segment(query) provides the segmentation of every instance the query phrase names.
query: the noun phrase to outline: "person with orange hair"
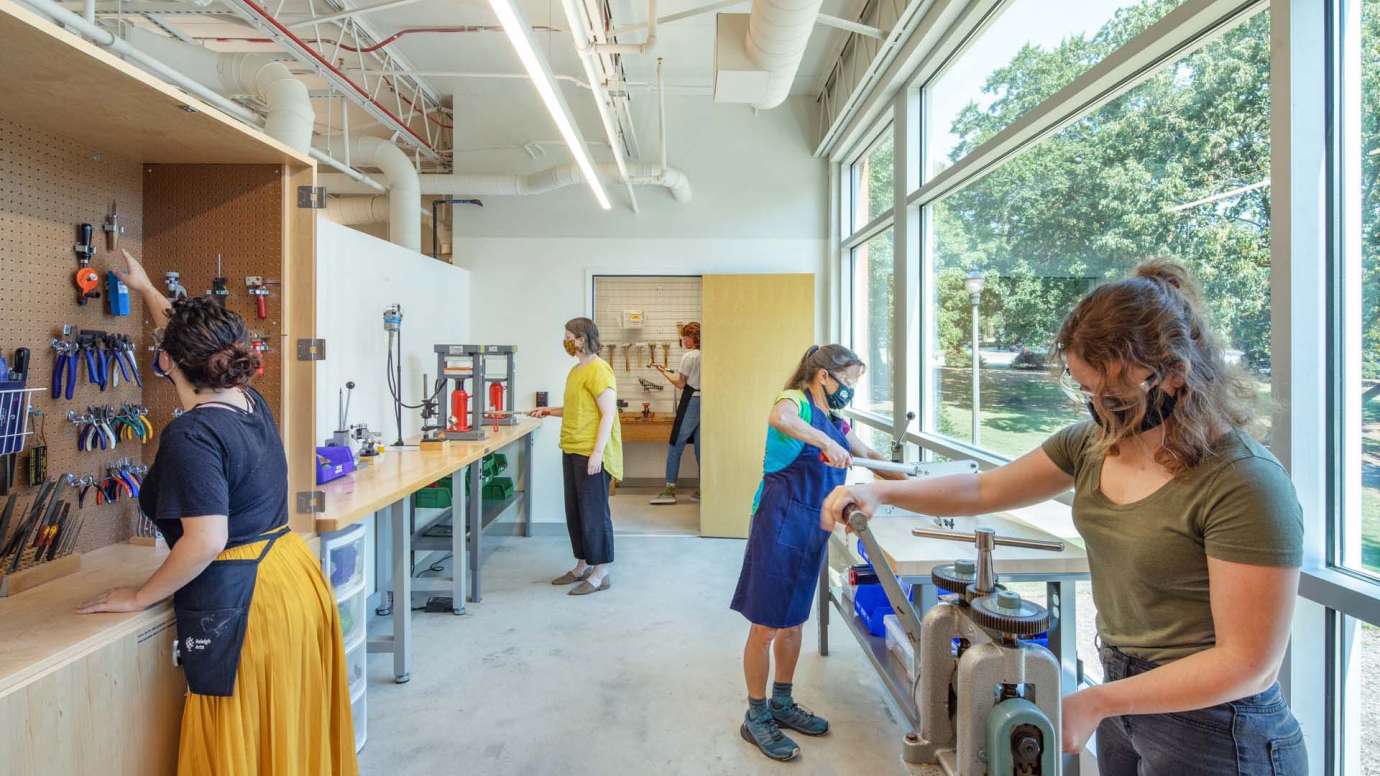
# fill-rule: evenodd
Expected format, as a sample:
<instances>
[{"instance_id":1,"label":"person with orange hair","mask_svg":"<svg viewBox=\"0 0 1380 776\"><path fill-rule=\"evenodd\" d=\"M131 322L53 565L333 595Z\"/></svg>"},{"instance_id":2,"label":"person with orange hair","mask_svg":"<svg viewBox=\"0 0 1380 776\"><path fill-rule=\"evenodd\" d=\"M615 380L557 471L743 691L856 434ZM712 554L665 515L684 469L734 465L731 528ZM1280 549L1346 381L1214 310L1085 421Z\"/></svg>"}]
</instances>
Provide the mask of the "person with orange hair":
<instances>
[{"instance_id":1,"label":"person with orange hair","mask_svg":"<svg viewBox=\"0 0 1380 776\"><path fill-rule=\"evenodd\" d=\"M977 474L838 487L825 503L820 526L831 530L849 504L871 515L885 504L935 516L978 515L1038 503L1073 489L1072 516L1086 545L1105 682L1086 689L1064 687L1060 737L1065 752L1078 752L1096 731L1099 772L1111 776L1176 773L1181 776L1307 774L1308 762L1303 736L1277 681L1288 642L1302 559L1302 512L1289 475L1270 452L1246 432L1255 398L1255 384L1225 357L1223 344L1209 326L1198 289L1184 268L1166 260L1143 262L1131 277L1092 290L1068 315L1054 343L1064 366L1060 385L1091 417L1057 432L1031 453L998 468Z\"/></svg>"},{"instance_id":2,"label":"person with orange hair","mask_svg":"<svg viewBox=\"0 0 1380 776\"><path fill-rule=\"evenodd\" d=\"M670 384L681 391L674 422L671 430L666 465L666 481L664 489L649 501L654 505L677 504L676 492L681 460L686 445L693 441L697 466L700 462L701 443L700 434L700 323L692 321L681 328L681 345L685 351L682 356L679 371L671 372L661 365L652 364ZM699 489L690 497L695 503L699 501Z\"/></svg>"}]
</instances>

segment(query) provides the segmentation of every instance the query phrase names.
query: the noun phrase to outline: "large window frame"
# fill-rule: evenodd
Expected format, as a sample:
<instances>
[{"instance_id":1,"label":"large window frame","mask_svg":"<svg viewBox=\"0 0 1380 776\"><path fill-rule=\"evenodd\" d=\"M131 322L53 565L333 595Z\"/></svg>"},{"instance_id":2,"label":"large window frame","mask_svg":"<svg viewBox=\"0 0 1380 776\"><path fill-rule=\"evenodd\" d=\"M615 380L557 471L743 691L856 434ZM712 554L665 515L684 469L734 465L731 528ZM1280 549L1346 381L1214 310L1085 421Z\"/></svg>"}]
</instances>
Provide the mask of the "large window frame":
<instances>
[{"instance_id":1,"label":"large window frame","mask_svg":"<svg viewBox=\"0 0 1380 776\"><path fill-rule=\"evenodd\" d=\"M987 469L1007 462L1003 456L936 434L935 407L921 384L935 315L928 288L933 251L923 246L926 206L973 182L1047 136L1128 91L1159 68L1192 52L1257 12L1268 9L1271 16L1271 333L1273 416L1271 449L1291 473L1304 512L1306 545L1291 645L1280 679L1307 736L1313 773L1336 773L1347 764L1342 686L1356 628L1343 627L1347 621L1380 625L1380 582L1342 567L1339 525L1349 508L1343 481L1344 413L1356 392L1343 367L1341 281L1349 219L1359 218L1355 204L1347 202L1347 143L1356 145L1359 0L1189 0L954 164L922 183L925 150L921 136L924 87L991 17L998 0L937 0L918 29L880 84L861 99L864 107L838 137L859 139L853 149L870 149L882 130L894 135L896 195L893 208L850 235L848 226L836 232L834 335L847 335L841 324L850 320L847 260L852 247L889 228L895 229L894 416L854 412L855 419L890 435L904 450L974 460ZM834 155L833 178L851 182L847 170L861 152ZM841 214L852 215L846 186L834 185Z\"/></svg>"}]
</instances>

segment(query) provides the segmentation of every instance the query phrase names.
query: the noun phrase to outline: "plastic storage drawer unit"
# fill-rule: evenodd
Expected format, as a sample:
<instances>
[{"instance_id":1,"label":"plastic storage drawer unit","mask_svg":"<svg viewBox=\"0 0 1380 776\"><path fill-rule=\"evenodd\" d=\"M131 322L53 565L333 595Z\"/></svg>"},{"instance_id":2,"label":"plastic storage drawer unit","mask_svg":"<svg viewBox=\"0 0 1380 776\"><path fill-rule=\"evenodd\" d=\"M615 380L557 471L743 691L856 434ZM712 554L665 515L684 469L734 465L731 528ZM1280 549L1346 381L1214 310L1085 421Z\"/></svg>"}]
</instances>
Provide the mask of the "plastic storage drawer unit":
<instances>
[{"instance_id":1,"label":"plastic storage drawer unit","mask_svg":"<svg viewBox=\"0 0 1380 776\"><path fill-rule=\"evenodd\" d=\"M347 595L363 583L366 565L365 550L366 531L363 524L358 524L336 535L323 538L322 543L323 570L326 575L338 598Z\"/></svg>"}]
</instances>

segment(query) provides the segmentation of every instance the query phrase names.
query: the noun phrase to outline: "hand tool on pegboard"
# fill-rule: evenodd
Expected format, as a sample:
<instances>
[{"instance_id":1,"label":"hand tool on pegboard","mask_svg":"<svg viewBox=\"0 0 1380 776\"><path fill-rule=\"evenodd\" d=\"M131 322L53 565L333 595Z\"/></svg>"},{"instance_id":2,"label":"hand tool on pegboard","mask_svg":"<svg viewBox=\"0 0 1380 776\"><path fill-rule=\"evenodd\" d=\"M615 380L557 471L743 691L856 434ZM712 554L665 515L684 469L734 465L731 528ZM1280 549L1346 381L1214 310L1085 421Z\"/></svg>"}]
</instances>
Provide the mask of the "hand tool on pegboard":
<instances>
[{"instance_id":1,"label":"hand tool on pegboard","mask_svg":"<svg viewBox=\"0 0 1380 776\"><path fill-rule=\"evenodd\" d=\"M216 275L212 280L212 287L207 293L211 295L216 302L225 307L227 299L230 293L227 284L227 280L222 270L222 256L217 253L216 262Z\"/></svg>"},{"instance_id":2,"label":"hand tool on pegboard","mask_svg":"<svg viewBox=\"0 0 1380 776\"><path fill-rule=\"evenodd\" d=\"M17 570L28 546L43 523L43 519L48 511L48 504L57 504L57 498L52 498L58 490L57 481L49 481L42 486L31 503L28 516L11 537L4 549L0 551L0 566L9 561L8 572L12 573Z\"/></svg>"},{"instance_id":3,"label":"hand tool on pegboard","mask_svg":"<svg viewBox=\"0 0 1380 776\"><path fill-rule=\"evenodd\" d=\"M105 391L108 385L107 362L107 354L104 347L106 332L82 329L77 333L76 340L79 353L86 368L87 380L89 384L98 386L101 391Z\"/></svg>"},{"instance_id":4,"label":"hand tool on pegboard","mask_svg":"<svg viewBox=\"0 0 1380 776\"><path fill-rule=\"evenodd\" d=\"M167 294L170 299L174 301L188 298L189 295L185 287L180 284L180 273L176 271L169 271L164 273L164 284L167 290Z\"/></svg>"},{"instance_id":5,"label":"hand tool on pegboard","mask_svg":"<svg viewBox=\"0 0 1380 776\"><path fill-rule=\"evenodd\" d=\"M6 500L3 511L0 511L0 547L4 547L9 525L11 523L18 496L17 494L10 494Z\"/></svg>"},{"instance_id":6,"label":"hand tool on pegboard","mask_svg":"<svg viewBox=\"0 0 1380 776\"><path fill-rule=\"evenodd\" d=\"M271 294L267 287L271 283L262 276L249 276L244 279L248 294L255 298L257 319L267 321L268 315L267 297Z\"/></svg>"},{"instance_id":7,"label":"hand tool on pegboard","mask_svg":"<svg viewBox=\"0 0 1380 776\"><path fill-rule=\"evenodd\" d=\"M98 289L100 281L99 274L90 265L95 250L93 242L93 226L88 223L78 224L78 243L73 247L78 259L79 267L72 279L77 288L77 304L86 305L89 300L100 296Z\"/></svg>"},{"instance_id":8,"label":"hand tool on pegboard","mask_svg":"<svg viewBox=\"0 0 1380 776\"><path fill-rule=\"evenodd\" d=\"M119 236L125 232L125 227L120 223L120 219L117 201L112 201L110 209L102 228L106 234L107 250L114 253L118 248Z\"/></svg>"},{"instance_id":9,"label":"hand tool on pegboard","mask_svg":"<svg viewBox=\"0 0 1380 776\"><path fill-rule=\"evenodd\" d=\"M28 484L32 487L36 487L47 479L47 466L46 415L39 407L31 407L30 412L31 416L38 419L38 429L34 442L30 446L28 461Z\"/></svg>"},{"instance_id":10,"label":"hand tool on pegboard","mask_svg":"<svg viewBox=\"0 0 1380 776\"><path fill-rule=\"evenodd\" d=\"M261 354L259 364L256 370L256 376L263 376L265 372L265 365L267 361L265 355L271 351L266 335L257 331L249 331L250 343L250 347Z\"/></svg>"},{"instance_id":11,"label":"hand tool on pegboard","mask_svg":"<svg viewBox=\"0 0 1380 776\"><path fill-rule=\"evenodd\" d=\"M130 336L123 334L110 334L107 339L107 347L113 354L113 359L123 379L127 382L132 382L142 389L142 380L137 362L136 349Z\"/></svg>"},{"instance_id":12,"label":"hand tool on pegboard","mask_svg":"<svg viewBox=\"0 0 1380 776\"><path fill-rule=\"evenodd\" d=\"M51 346L55 353L55 361L52 373L51 395L53 399L64 398L70 401L73 397L78 367L78 345L72 336L75 326L64 325L60 337L52 339Z\"/></svg>"}]
</instances>

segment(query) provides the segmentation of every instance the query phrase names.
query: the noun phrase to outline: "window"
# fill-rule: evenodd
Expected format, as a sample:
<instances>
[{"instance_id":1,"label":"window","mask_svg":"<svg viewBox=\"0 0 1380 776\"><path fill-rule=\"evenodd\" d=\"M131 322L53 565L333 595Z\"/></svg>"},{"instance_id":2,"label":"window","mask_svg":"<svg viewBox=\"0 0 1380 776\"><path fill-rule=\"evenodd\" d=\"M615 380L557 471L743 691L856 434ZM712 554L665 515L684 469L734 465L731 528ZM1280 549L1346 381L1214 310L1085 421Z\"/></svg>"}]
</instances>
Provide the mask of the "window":
<instances>
[{"instance_id":1,"label":"window","mask_svg":"<svg viewBox=\"0 0 1380 776\"><path fill-rule=\"evenodd\" d=\"M851 302L852 328L851 346L868 366L857 386L853 406L862 410L877 412L889 417L892 411L892 315L894 300L894 276L893 231L889 229L852 249L851 256L852 298Z\"/></svg>"},{"instance_id":2,"label":"window","mask_svg":"<svg viewBox=\"0 0 1380 776\"><path fill-rule=\"evenodd\" d=\"M1367 776L1380 773L1380 713L1380 628L1349 617L1339 616L1342 646L1337 680L1340 690L1339 728L1341 732L1340 773Z\"/></svg>"},{"instance_id":3,"label":"window","mask_svg":"<svg viewBox=\"0 0 1380 776\"><path fill-rule=\"evenodd\" d=\"M1366 0L1361 7L1360 51L1361 61L1359 132L1360 148L1343 152L1358 155L1360 177L1348 179L1343 195L1360 197L1359 235L1348 235L1356 245L1348 249L1342 285L1343 308L1359 308L1359 316L1343 311L1348 330L1342 332L1344 343L1343 369L1349 367L1348 384L1357 392L1345 410L1353 416L1343 421L1350 432L1345 438L1344 463L1346 493L1340 530L1342 565L1380 578L1380 191L1375 183L1380 167L1380 0Z\"/></svg>"},{"instance_id":4,"label":"window","mask_svg":"<svg viewBox=\"0 0 1380 776\"><path fill-rule=\"evenodd\" d=\"M987 26L956 56L927 87L925 96L926 180L933 177L1064 86L1173 9L1181 0L1014 0L1000 6ZM992 63L1006 63L994 69Z\"/></svg>"},{"instance_id":5,"label":"window","mask_svg":"<svg viewBox=\"0 0 1380 776\"><path fill-rule=\"evenodd\" d=\"M928 282L935 310L929 338L927 387L938 402L937 431L1011 458L1029 451L1055 430L1087 414L1061 393L1050 371L1049 346L1063 318L1081 296L1101 282L1122 277L1143 257L1167 256L1185 264L1195 273L1218 331L1229 341L1228 357L1252 373L1265 411L1270 388L1269 21L1263 12L1202 49L1155 73L1130 91L1035 145L970 185L928 206L926 249L932 252L935 276ZM1002 94L1051 73L1086 41L1075 36L1048 50L1026 48L987 77L987 86ZM973 107L956 127L962 149L1005 120L1000 100L984 110ZM1142 25L1143 11L1166 5L1153 3L1115 15L1092 39L1123 40ZM977 294L968 287L970 275L983 281ZM973 349L979 354L978 382L974 385Z\"/></svg>"},{"instance_id":6,"label":"window","mask_svg":"<svg viewBox=\"0 0 1380 776\"><path fill-rule=\"evenodd\" d=\"M892 209L894 200L894 172L893 133L889 124L874 142L871 148L850 169L853 209L850 233L856 231Z\"/></svg>"}]
</instances>

